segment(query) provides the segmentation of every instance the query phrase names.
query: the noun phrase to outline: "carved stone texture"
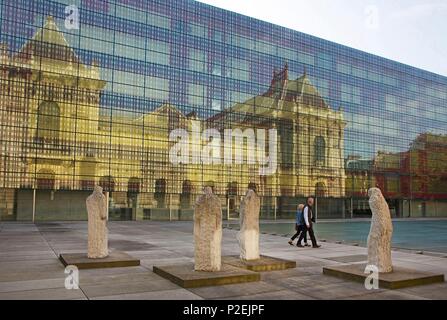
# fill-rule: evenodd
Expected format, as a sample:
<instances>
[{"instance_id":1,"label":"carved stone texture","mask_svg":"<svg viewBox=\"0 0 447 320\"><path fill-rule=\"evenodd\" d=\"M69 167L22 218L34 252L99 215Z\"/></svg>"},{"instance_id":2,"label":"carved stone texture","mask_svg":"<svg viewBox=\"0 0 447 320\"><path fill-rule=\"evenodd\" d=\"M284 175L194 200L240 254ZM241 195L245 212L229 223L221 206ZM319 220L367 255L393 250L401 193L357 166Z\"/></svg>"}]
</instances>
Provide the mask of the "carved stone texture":
<instances>
[{"instance_id":1,"label":"carved stone texture","mask_svg":"<svg viewBox=\"0 0 447 320\"><path fill-rule=\"evenodd\" d=\"M195 205L194 216L194 235L195 257L195 271L220 271L221 267L221 252L222 230L222 213L220 199L212 193L211 187L205 187L204 194L199 197Z\"/></svg>"},{"instance_id":2,"label":"carved stone texture","mask_svg":"<svg viewBox=\"0 0 447 320\"><path fill-rule=\"evenodd\" d=\"M238 234L238 240L240 248L240 258L243 260L256 260L260 258L259 245L259 224L260 204L260 200L256 193L253 190L249 189L242 201L240 208L240 230Z\"/></svg>"},{"instance_id":3,"label":"carved stone texture","mask_svg":"<svg viewBox=\"0 0 447 320\"><path fill-rule=\"evenodd\" d=\"M389 208L379 188L372 188L368 190L369 203L372 213L372 218L370 230L367 243L368 251L368 265L373 265L377 267L379 272L384 273L392 272L393 270L391 256L391 241L393 229Z\"/></svg>"},{"instance_id":4,"label":"carved stone texture","mask_svg":"<svg viewBox=\"0 0 447 320\"><path fill-rule=\"evenodd\" d=\"M88 258L104 258L108 256L108 240L107 219L107 207L106 198L102 192L102 188L99 186L95 186L93 193L87 198L86 203L88 214Z\"/></svg>"}]
</instances>

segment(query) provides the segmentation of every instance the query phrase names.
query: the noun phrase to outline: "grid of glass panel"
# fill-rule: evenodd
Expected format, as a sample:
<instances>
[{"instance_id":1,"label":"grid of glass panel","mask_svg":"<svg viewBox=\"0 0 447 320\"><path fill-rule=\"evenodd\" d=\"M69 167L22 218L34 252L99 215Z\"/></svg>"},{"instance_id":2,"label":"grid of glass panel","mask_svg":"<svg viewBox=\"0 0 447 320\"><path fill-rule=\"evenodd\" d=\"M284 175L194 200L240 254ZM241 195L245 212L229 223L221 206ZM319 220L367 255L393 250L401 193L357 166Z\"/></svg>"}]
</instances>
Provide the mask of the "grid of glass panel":
<instances>
[{"instance_id":1,"label":"grid of glass panel","mask_svg":"<svg viewBox=\"0 0 447 320\"><path fill-rule=\"evenodd\" d=\"M133 0L111 1L89 0L0 0L0 220L86 220L85 199L96 184L102 186L109 198L109 214L112 219L192 219L194 200L208 184L221 198L226 218L237 218L241 198L248 188L255 188L262 200L262 218L289 218L306 195L316 195L318 217L355 217L368 215L367 189L374 186L381 187L394 216L446 216L447 210L447 78L298 32L190 0ZM244 133L253 132L257 142L261 131L276 130L276 154L266 137L265 156L275 156L278 164L274 173L261 174L261 162L223 163L226 150L221 142L219 155L209 163L202 158L209 142L201 133L215 128L224 140L224 129L239 129ZM189 133L189 163L173 163L169 154L176 142L169 136L177 128ZM254 150L245 139L234 139L230 152L243 154L245 161L251 156L260 161L259 151ZM195 128L199 131L199 139L194 139Z\"/></svg>"}]
</instances>

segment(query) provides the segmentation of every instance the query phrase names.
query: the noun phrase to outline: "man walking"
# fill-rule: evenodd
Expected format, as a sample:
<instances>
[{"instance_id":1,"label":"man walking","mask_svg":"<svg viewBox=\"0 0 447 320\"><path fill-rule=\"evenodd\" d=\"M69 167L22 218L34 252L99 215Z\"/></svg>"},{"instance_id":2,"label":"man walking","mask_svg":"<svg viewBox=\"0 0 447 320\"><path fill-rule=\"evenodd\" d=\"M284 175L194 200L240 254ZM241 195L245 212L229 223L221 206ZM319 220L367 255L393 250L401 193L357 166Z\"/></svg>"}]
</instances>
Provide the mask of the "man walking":
<instances>
[{"instance_id":1,"label":"man walking","mask_svg":"<svg viewBox=\"0 0 447 320\"><path fill-rule=\"evenodd\" d=\"M304 206L303 204L299 204L297 210L296 216L295 227L296 232L291 238L288 242L291 245L293 245L293 241L306 229L305 225L303 212ZM307 235L305 235L304 240L305 246L309 246L307 242ZM297 242L297 246L299 247L303 247L304 246L300 243L302 242Z\"/></svg>"},{"instance_id":2,"label":"man walking","mask_svg":"<svg viewBox=\"0 0 447 320\"><path fill-rule=\"evenodd\" d=\"M315 220L315 218L313 214L312 207L314 202L314 198L311 196L306 199L307 200L306 204L303 210L304 219L305 223L305 227L298 240L298 243L301 243L302 239L305 237L307 232L308 232L311 239L313 249L314 248L318 248L322 246L318 245L314 234L313 227L313 223Z\"/></svg>"}]
</instances>

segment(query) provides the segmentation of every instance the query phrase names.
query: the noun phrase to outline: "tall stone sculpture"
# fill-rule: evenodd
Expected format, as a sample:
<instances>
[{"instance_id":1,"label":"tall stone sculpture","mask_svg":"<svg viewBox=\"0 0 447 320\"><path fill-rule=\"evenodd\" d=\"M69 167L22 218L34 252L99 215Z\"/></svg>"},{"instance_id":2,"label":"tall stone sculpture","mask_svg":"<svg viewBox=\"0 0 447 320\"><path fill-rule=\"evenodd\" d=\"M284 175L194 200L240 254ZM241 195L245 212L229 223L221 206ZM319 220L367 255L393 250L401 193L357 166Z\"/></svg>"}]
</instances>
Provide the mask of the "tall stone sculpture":
<instances>
[{"instance_id":1,"label":"tall stone sculpture","mask_svg":"<svg viewBox=\"0 0 447 320\"><path fill-rule=\"evenodd\" d=\"M205 187L204 194L199 197L195 205L194 216L194 234L195 256L195 271L219 271L221 268L221 251L222 229L222 217L221 204L219 198L213 194L211 187Z\"/></svg>"},{"instance_id":2,"label":"tall stone sculpture","mask_svg":"<svg viewBox=\"0 0 447 320\"><path fill-rule=\"evenodd\" d=\"M107 207L106 198L102 192L102 188L99 186L95 186L93 193L87 198L86 203L88 214L88 258L104 258L108 256L108 232L106 224L107 224Z\"/></svg>"},{"instance_id":3,"label":"tall stone sculpture","mask_svg":"<svg viewBox=\"0 0 447 320\"><path fill-rule=\"evenodd\" d=\"M255 191L249 189L242 201L240 208L240 231L238 234L238 238L240 249L240 258L243 260L255 260L260 258L259 247L259 222L260 204L260 200Z\"/></svg>"},{"instance_id":4,"label":"tall stone sculpture","mask_svg":"<svg viewBox=\"0 0 447 320\"><path fill-rule=\"evenodd\" d=\"M368 253L368 265L373 265L377 267L379 272L385 273L393 271L391 256L391 241L393 229L389 208L379 188L372 188L368 190L369 203L372 213L372 218L369 236L367 241Z\"/></svg>"}]
</instances>

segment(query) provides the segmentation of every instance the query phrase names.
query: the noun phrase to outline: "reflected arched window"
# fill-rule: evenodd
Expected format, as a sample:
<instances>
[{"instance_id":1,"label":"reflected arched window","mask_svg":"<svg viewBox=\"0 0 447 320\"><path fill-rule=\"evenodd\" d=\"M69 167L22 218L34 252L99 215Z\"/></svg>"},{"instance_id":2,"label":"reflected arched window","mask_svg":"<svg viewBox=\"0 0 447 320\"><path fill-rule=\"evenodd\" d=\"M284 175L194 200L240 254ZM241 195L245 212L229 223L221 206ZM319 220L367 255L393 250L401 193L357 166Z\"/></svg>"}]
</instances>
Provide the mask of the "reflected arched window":
<instances>
[{"instance_id":1,"label":"reflected arched window","mask_svg":"<svg viewBox=\"0 0 447 320\"><path fill-rule=\"evenodd\" d=\"M40 104L38 108L37 125L37 136L39 140L48 141L56 141L59 135L60 125L60 111L59 107L56 102L51 102L45 101Z\"/></svg>"},{"instance_id":2,"label":"reflected arched window","mask_svg":"<svg viewBox=\"0 0 447 320\"><path fill-rule=\"evenodd\" d=\"M315 138L314 145L314 157L316 164L324 164L325 162L326 145L325 140L323 136L318 136Z\"/></svg>"}]
</instances>

